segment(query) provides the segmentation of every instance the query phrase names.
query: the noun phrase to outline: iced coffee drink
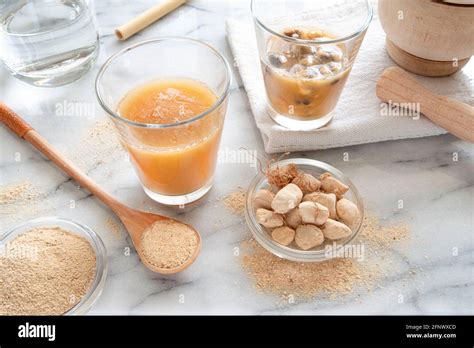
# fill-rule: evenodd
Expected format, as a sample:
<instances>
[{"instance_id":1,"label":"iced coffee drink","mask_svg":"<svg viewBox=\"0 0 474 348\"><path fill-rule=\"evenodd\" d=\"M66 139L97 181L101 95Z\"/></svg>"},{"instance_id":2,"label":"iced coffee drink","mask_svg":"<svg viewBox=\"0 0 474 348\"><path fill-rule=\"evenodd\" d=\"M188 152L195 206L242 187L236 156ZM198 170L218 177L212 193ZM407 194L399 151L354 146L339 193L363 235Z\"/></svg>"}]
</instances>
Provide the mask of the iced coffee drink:
<instances>
[{"instance_id":1,"label":"iced coffee drink","mask_svg":"<svg viewBox=\"0 0 474 348\"><path fill-rule=\"evenodd\" d=\"M372 8L368 0L252 0L251 6L267 102L266 109L269 116L277 124L291 130L304 131L317 129L327 125L336 114L335 110L373 15Z\"/></svg>"},{"instance_id":2,"label":"iced coffee drink","mask_svg":"<svg viewBox=\"0 0 474 348\"><path fill-rule=\"evenodd\" d=\"M313 40L314 44L301 43L301 44L283 40L272 36L268 42L267 57L261 61L267 96L271 107L279 114L298 120L311 120L318 119L327 115L334 109L347 79L350 68L347 64L347 60L343 44L316 44L320 42L330 41L334 38L320 30L313 30L298 28L290 28L283 31L284 36L304 40Z\"/></svg>"}]
</instances>

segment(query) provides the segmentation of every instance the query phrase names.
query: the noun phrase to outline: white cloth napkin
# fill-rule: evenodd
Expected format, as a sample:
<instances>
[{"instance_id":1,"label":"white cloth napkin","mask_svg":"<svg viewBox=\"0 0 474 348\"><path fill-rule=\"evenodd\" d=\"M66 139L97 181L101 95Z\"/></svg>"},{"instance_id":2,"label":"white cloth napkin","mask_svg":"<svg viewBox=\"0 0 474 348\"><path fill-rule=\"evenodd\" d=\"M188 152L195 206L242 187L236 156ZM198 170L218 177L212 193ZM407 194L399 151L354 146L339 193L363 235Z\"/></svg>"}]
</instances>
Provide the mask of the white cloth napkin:
<instances>
[{"instance_id":1,"label":"white cloth napkin","mask_svg":"<svg viewBox=\"0 0 474 348\"><path fill-rule=\"evenodd\" d=\"M333 120L323 128L312 131L291 131L276 124L266 113L266 98L254 30L252 22L243 23L232 19L227 19L227 35L234 57L234 61L238 69L248 96L257 126L261 133L266 153L313 150L390 140L438 135L446 133L446 131L435 125L423 116L416 120L412 117L383 115L381 103L375 93L376 81L384 69L395 64L385 52L385 35L377 18L374 19L366 35L347 83L336 108ZM431 78L419 77L422 83L439 93L469 102L472 89L472 74L466 73L473 65L469 64L464 70L446 78Z\"/></svg>"}]
</instances>

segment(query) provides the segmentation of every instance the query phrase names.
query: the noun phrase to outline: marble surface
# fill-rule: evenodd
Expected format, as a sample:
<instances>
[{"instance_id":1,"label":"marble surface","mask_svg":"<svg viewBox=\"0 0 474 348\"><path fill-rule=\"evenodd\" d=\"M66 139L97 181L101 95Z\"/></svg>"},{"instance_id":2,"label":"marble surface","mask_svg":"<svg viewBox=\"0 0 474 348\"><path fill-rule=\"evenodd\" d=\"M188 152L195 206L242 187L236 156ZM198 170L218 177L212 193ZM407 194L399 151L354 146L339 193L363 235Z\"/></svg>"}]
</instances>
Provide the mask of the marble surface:
<instances>
[{"instance_id":1,"label":"marble surface","mask_svg":"<svg viewBox=\"0 0 474 348\"><path fill-rule=\"evenodd\" d=\"M223 157L218 166L214 187L202 203L181 210L162 207L146 197L130 165L122 154L113 152L104 160L96 160L96 154L90 153L81 163L90 177L119 199L134 207L174 215L197 227L203 238L203 248L200 256L190 268L178 275L164 276L152 273L141 264L134 251L128 257L124 251L131 243L122 227L114 234L110 228L110 219L117 221L110 210L64 175L36 151L0 126L0 160L1 184L5 185L25 180L31 181L41 193L34 209L27 204L20 207L16 215L4 208L0 215L2 232L21 220L32 217L54 215L74 219L91 227L103 237L108 252L109 272L103 293L89 314L474 314L473 239L473 198L474 166L472 145L447 135L411 140L403 140L296 154L330 163L350 176L359 188L368 209L390 222L407 222L411 229L411 240L403 247L394 244L387 252L387 257L392 257L396 267L379 280L376 288L370 292L360 289L344 297L343 302L321 298L282 304L276 297L257 293L234 251L249 234L243 218L226 210L219 199L240 186L246 187L257 171L250 163L229 163ZM205 39L232 61L224 29L225 18L231 16L237 18L250 15L248 1L191 1L179 10L124 43L115 39L113 29L151 5L154 1L101 1L95 4L101 37L101 54L95 67L85 78L71 85L54 89L42 89L29 86L13 78L2 68L0 72L0 98L25 118L54 145L70 156L81 152L81 142L93 124L106 118L96 103L93 85L98 68L109 55L134 42L160 35L177 35ZM241 146L264 155L261 139L251 116L247 98L235 69L234 77L222 144L223 151L237 151ZM54 111L59 102L91 104L94 111L88 115L64 116ZM397 205L403 199L403 209Z\"/></svg>"}]
</instances>

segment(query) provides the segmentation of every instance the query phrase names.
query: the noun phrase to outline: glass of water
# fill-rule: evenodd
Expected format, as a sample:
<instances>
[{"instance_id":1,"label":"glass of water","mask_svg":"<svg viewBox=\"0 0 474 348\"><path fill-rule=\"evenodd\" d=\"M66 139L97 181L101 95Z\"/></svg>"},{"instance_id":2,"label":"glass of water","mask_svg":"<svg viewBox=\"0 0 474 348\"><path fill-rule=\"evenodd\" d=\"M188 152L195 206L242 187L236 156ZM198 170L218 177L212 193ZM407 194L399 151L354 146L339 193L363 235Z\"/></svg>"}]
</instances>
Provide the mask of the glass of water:
<instances>
[{"instance_id":1,"label":"glass of water","mask_svg":"<svg viewBox=\"0 0 474 348\"><path fill-rule=\"evenodd\" d=\"M36 86L47 87L54 87L68 84L82 77L91 67L95 62L99 49L99 38L94 19L93 11L89 0L29 0L13 1L0 1L0 57L7 69L16 77L21 80Z\"/></svg>"}]
</instances>

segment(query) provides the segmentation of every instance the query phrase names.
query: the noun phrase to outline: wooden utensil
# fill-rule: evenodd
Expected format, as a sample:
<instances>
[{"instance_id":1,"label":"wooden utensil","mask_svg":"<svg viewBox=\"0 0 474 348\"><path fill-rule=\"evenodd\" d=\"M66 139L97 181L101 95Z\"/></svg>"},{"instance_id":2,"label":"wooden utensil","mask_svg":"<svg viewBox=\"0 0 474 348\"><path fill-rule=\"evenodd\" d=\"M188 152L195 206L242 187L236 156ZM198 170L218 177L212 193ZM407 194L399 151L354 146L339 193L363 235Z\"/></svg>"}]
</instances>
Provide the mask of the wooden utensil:
<instances>
[{"instance_id":1,"label":"wooden utensil","mask_svg":"<svg viewBox=\"0 0 474 348\"><path fill-rule=\"evenodd\" d=\"M471 57L455 61L437 61L424 59L411 54L401 49L387 38L386 41L386 49L393 61L403 68L413 73L424 76L431 77L442 77L451 75L464 67L469 61Z\"/></svg>"},{"instance_id":2,"label":"wooden utensil","mask_svg":"<svg viewBox=\"0 0 474 348\"><path fill-rule=\"evenodd\" d=\"M121 26L115 30L115 34L119 40L125 40L134 35L177 8L185 3L185 0L165 0L152 7L138 16L133 19L129 22Z\"/></svg>"},{"instance_id":3,"label":"wooden utensil","mask_svg":"<svg viewBox=\"0 0 474 348\"><path fill-rule=\"evenodd\" d=\"M436 94L424 87L403 69L394 66L386 69L382 74L377 83L376 88L376 94L382 101L386 102L405 103L409 108L415 103L419 103L421 113L423 114L433 122L461 139L474 143L474 107L460 101L444 96Z\"/></svg>"},{"instance_id":4,"label":"wooden utensil","mask_svg":"<svg viewBox=\"0 0 474 348\"><path fill-rule=\"evenodd\" d=\"M125 205L106 192L86 175L76 166L70 161L54 149L53 146L18 115L4 104L0 101L0 120L11 130L21 138L29 142L66 173L73 178L82 186L86 188L96 196L118 216L126 228L131 238L137 252L144 265L154 272L165 274L172 274L182 271L193 263L199 253L201 246L201 239L199 233L191 226L177 220L157 214L135 210ZM193 255L184 263L177 267L172 269L158 267L149 262L143 254L141 246L141 239L142 233L154 223L160 220L167 220L189 226L196 234L198 241L198 245Z\"/></svg>"}]
</instances>

